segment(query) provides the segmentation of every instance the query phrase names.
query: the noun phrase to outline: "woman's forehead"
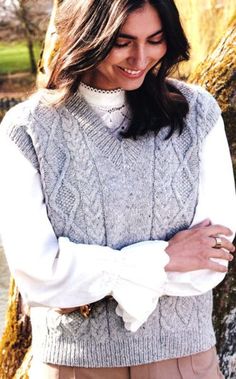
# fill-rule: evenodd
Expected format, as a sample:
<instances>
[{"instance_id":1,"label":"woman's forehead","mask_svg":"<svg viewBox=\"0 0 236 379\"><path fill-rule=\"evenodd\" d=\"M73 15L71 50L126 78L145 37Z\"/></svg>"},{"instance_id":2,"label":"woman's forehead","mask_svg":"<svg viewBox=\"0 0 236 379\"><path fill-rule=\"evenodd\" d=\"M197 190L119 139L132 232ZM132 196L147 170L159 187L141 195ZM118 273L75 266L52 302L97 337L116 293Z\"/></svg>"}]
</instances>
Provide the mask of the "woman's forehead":
<instances>
[{"instance_id":1,"label":"woman's forehead","mask_svg":"<svg viewBox=\"0 0 236 379\"><path fill-rule=\"evenodd\" d=\"M158 13L156 9L148 3L143 6L143 7L136 10L129 14L126 20L120 29L120 33L129 35L137 38L145 36L148 37L153 35L162 30L162 23Z\"/></svg>"}]
</instances>

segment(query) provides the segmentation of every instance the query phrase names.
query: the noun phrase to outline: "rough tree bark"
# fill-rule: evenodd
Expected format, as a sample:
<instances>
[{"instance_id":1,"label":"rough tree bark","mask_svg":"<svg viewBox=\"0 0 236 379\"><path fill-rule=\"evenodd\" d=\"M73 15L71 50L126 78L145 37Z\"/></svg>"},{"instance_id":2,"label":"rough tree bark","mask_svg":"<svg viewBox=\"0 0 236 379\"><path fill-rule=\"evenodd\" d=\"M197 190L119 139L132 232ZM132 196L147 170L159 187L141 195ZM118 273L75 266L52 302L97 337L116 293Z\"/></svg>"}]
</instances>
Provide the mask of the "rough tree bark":
<instances>
[{"instance_id":1,"label":"rough tree bark","mask_svg":"<svg viewBox=\"0 0 236 379\"><path fill-rule=\"evenodd\" d=\"M236 126L235 122L236 118L236 22L236 15L235 15L224 36L212 54L206 60L190 77L190 81L200 84L213 94L221 106L222 112L226 127L226 131L230 147L234 168L235 176L236 174ZM217 335L217 345L222 371L227 379L236 379L236 261L234 260L230 267L229 273L223 283L218 286L214 292L214 318Z\"/></svg>"},{"instance_id":2,"label":"rough tree bark","mask_svg":"<svg viewBox=\"0 0 236 379\"><path fill-rule=\"evenodd\" d=\"M27 372L26 369L23 376L15 375L17 371L21 366L27 352L30 351L31 339L31 331L30 320L26 313L27 313L22 304L21 297L16 287L13 279L11 279L9 293L8 308L7 313L5 330L0 343L0 379L11 379L15 378L20 379L28 379Z\"/></svg>"},{"instance_id":3,"label":"rough tree bark","mask_svg":"<svg viewBox=\"0 0 236 379\"><path fill-rule=\"evenodd\" d=\"M232 157L235 168L236 164L236 139L235 126L236 104L236 46L235 42L236 38L236 15L235 15L221 40L213 52L206 58L205 62L197 67L196 71L191 74L188 81L194 82L205 87L217 100L221 107L226 126L227 134L229 140Z\"/></svg>"},{"instance_id":4,"label":"rough tree bark","mask_svg":"<svg viewBox=\"0 0 236 379\"><path fill-rule=\"evenodd\" d=\"M191 76L189 80L204 86L214 95L220 104L223 112L223 116L225 121L232 154L235 166L236 166L236 136L234 122L236 114L236 50L235 42L236 36L236 17L230 25L221 41L214 51L206 60ZM29 379L27 374L31 359L31 353L30 348L31 338L29 322L28 316L23 315L20 297L12 280L11 284L7 317L7 325L0 346L0 375L1 379ZM226 379L232 379L236 377L236 364L234 354L236 350L236 313L235 305L236 295L236 263L231 265L229 274L222 284L215 291L215 307L214 318L216 327L218 344L218 350L221 362L221 366L225 375ZM46 66L55 47L56 37L50 43L49 39L55 33L52 20L45 44L46 51L42 59L40 67L40 80L43 80L43 75L47 74ZM55 8L59 1L55 0Z\"/></svg>"}]
</instances>

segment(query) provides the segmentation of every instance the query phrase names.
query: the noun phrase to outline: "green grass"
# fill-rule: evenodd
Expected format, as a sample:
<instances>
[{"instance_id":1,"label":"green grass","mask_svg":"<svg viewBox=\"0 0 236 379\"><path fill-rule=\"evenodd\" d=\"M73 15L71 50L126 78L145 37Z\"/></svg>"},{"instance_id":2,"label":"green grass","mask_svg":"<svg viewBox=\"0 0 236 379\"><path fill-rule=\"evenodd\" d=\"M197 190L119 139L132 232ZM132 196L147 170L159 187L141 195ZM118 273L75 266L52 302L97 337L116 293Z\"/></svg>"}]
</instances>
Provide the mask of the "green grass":
<instances>
[{"instance_id":1,"label":"green grass","mask_svg":"<svg viewBox=\"0 0 236 379\"><path fill-rule=\"evenodd\" d=\"M8 74L20 72L25 72L30 71L30 63L28 50L25 42L21 42L7 43L0 42L0 74ZM36 60L37 61L39 57L41 47L40 44L36 43L34 49Z\"/></svg>"}]
</instances>

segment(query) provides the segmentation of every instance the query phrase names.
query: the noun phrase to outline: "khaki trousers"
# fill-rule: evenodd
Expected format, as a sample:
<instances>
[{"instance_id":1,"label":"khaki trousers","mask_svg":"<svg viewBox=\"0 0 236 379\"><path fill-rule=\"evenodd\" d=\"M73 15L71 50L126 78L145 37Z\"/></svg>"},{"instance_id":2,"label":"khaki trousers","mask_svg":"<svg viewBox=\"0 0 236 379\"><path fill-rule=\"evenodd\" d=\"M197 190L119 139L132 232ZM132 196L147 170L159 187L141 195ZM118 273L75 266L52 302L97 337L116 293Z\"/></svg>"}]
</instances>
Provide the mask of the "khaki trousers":
<instances>
[{"instance_id":1,"label":"khaki trousers","mask_svg":"<svg viewBox=\"0 0 236 379\"><path fill-rule=\"evenodd\" d=\"M224 379L224 376L220 372L215 348L213 347L208 351L181 358L167 360L139 366L111 368L84 368L60 366L48 364L43 364L33 359L30 375L30 379Z\"/></svg>"}]
</instances>

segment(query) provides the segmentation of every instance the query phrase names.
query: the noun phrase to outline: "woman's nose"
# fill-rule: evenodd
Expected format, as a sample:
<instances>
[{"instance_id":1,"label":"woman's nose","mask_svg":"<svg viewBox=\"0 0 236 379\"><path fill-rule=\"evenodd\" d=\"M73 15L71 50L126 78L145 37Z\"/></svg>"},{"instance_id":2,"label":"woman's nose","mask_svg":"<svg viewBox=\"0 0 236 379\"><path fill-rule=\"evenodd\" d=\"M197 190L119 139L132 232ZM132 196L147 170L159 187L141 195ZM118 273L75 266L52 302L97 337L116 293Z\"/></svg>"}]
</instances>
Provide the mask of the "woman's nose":
<instances>
[{"instance_id":1,"label":"woman's nose","mask_svg":"<svg viewBox=\"0 0 236 379\"><path fill-rule=\"evenodd\" d=\"M136 47L131 53L128 59L128 62L133 68L138 69L145 69L147 64L147 53L145 48L143 47Z\"/></svg>"}]
</instances>

